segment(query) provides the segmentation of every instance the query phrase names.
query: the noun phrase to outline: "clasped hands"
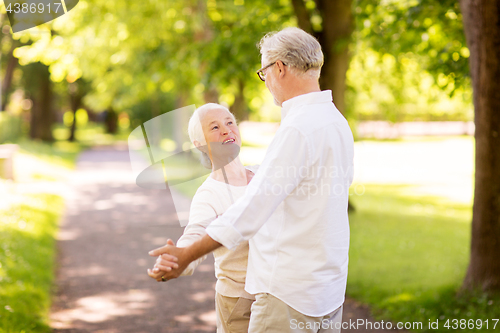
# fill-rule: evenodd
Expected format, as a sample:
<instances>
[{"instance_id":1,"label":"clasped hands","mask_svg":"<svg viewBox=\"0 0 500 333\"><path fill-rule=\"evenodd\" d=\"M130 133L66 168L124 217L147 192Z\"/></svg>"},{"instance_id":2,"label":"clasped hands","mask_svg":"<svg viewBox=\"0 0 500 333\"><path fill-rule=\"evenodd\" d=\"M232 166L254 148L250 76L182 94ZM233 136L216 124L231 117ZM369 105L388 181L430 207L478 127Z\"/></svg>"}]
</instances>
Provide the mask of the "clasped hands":
<instances>
[{"instance_id":1,"label":"clasped hands","mask_svg":"<svg viewBox=\"0 0 500 333\"><path fill-rule=\"evenodd\" d=\"M179 248L174 245L173 241L169 239L166 246L150 251L149 255L158 257L157 261L153 270L148 270L148 275L158 281L165 281L179 277L189 264L193 261L209 253L222 246L222 244L214 240L207 234L197 241L185 248Z\"/></svg>"},{"instance_id":2,"label":"clasped hands","mask_svg":"<svg viewBox=\"0 0 500 333\"><path fill-rule=\"evenodd\" d=\"M172 240L167 240L167 245L156 249L149 252L149 256L157 256L158 258L155 264L153 269L148 269L148 275L152 278L159 282L165 281L179 277L188 265L189 263L183 262L182 258L184 258L183 253L184 249L176 247Z\"/></svg>"}]
</instances>

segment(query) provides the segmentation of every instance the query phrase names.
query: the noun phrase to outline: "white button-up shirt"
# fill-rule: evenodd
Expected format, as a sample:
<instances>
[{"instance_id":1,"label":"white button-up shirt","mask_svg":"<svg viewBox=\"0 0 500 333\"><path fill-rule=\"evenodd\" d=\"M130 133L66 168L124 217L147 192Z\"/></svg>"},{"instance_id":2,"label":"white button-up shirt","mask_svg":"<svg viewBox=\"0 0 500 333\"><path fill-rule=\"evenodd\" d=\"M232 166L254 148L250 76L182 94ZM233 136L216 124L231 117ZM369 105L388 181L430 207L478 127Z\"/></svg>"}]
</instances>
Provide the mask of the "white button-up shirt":
<instances>
[{"instance_id":1,"label":"white button-up shirt","mask_svg":"<svg viewBox=\"0 0 500 333\"><path fill-rule=\"evenodd\" d=\"M331 91L322 91L297 96L283 103L281 125L268 149L262 164L242 197L221 216L210 224L206 230L210 237L230 249L250 238L250 247L245 290L251 294L270 293L303 314L316 317L326 315L344 303L348 266L349 228L347 208L350 184L353 178L353 136L346 120L333 104Z\"/></svg>"}]
</instances>

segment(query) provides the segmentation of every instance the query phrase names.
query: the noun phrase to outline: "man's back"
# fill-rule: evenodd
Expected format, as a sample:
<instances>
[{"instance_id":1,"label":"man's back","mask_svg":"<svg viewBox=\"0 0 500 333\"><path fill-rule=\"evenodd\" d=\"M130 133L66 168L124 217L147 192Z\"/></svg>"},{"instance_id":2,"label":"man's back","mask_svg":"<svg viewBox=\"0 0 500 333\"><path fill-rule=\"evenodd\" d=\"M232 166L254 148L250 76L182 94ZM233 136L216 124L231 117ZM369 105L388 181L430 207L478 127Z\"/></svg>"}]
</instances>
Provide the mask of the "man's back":
<instances>
[{"instance_id":1,"label":"man's back","mask_svg":"<svg viewBox=\"0 0 500 333\"><path fill-rule=\"evenodd\" d=\"M312 316L321 316L332 311L343 303L347 276L349 233L347 210L348 191L353 175L353 138L347 122L333 104L330 90L299 96L283 103L283 121L274 141L271 145L265 159L271 161L267 167L266 178L287 178L287 182L280 182L283 191L287 191L287 186L296 183L296 187L284 199L282 220L270 219L250 241L250 251L246 290L251 293L268 292L279 298L302 313ZM289 139L297 136L301 138L297 142L299 146L295 146ZM272 163L272 161L289 159L290 163ZM291 161L290 157L297 151L297 160Z\"/></svg>"}]
</instances>

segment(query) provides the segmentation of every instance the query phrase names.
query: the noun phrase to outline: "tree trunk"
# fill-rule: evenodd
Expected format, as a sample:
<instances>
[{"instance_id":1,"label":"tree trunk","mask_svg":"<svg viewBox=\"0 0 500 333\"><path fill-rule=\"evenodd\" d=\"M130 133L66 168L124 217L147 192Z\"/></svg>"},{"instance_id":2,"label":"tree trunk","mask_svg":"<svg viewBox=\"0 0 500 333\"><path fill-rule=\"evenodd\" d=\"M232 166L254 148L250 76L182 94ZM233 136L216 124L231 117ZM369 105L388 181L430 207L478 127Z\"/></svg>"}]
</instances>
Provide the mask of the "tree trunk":
<instances>
[{"instance_id":1,"label":"tree trunk","mask_svg":"<svg viewBox=\"0 0 500 333\"><path fill-rule=\"evenodd\" d=\"M32 106L30 114L30 124L29 135L31 139L37 139L40 137L39 132L39 125L38 127L41 112L39 109L39 104L37 100L37 96L33 95L27 93L27 95L32 101Z\"/></svg>"},{"instance_id":2,"label":"tree trunk","mask_svg":"<svg viewBox=\"0 0 500 333\"><path fill-rule=\"evenodd\" d=\"M315 0L316 6L322 18L322 30L318 32L313 31L310 15L303 0L292 0L293 9L297 18L298 26L305 31L315 36L321 44L324 56L324 64L322 68L320 79L320 85L323 90L328 89L332 91L333 101L340 112L345 113L345 106L346 74L350 60L348 49L354 27L354 22L352 14L352 0ZM355 207L349 199L348 204L348 212L355 212Z\"/></svg>"},{"instance_id":3,"label":"tree trunk","mask_svg":"<svg viewBox=\"0 0 500 333\"><path fill-rule=\"evenodd\" d=\"M292 0L292 3L295 15L297 19L298 26L303 30L310 34L314 34L314 31L313 31L309 13L306 6L304 2L304 0Z\"/></svg>"},{"instance_id":4,"label":"tree trunk","mask_svg":"<svg viewBox=\"0 0 500 333\"><path fill-rule=\"evenodd\" d=\"M207 89L206 89L203 95L204 97L204 102L207 103L219 103L219 95L218 91L215 86L211 86Z\"/></svg>"},{"instance_id":5,"label":"tree trunk","mask_svg":"<svg viewBox=\"0 0 500 333\"><path fill-rule=\"evenodd\" d=\"M243 80L239 79L238 80L238 91L235 97L234 103L233 103L231 107L231 111L234 115L238 123L240 122L248 119L248 109L245 102L244 95L244 91L245 85Z\"/></svg>"},{"instance_id":6,"label":"tree trunk","mask_svg":"<svg viewBox=\"0 0 500 333\"><path fill-rule=\"evenodd\" d=\"M174 142L176 143L175 153L179 153L185 150L183 144L190 141L186 130L185 129L191 115L186 112L182 112L176 111L173 116L174 120L173 135ZM187 93L179 93L176 101L176 105L178 109L182 108L186 106L187 97Z\"/></svg>"},{"instance_id":7,"label":"tree trunk","mask_svg":"<svg viewBox=\"0 0 500 333\"><path fill-rule=\"evenodd\" d=\"M68 138L69 143L70 142L74 142L76 139L75 135L76 131L77 124L76 113L77 109L73 109L72 107L73 119L73 121L70 128L70 134Z\"/></svg>"},{"instance_id":8,"label":"tree trunk","mask_svg":"<svg viewBox=\"0 0 500 333\"><path fill-rule=\"evenodd\" d=\"M67 141L74 142L75 140L75 135L77 124L76 114L77 110L81 107L83 96L82 89L79 85L78 81L69 84L69 97L71 109L73 113L73 121L70 128L70 134Z\"/></svg>"},{"instance_id":9,"label":"tree trunk","mask_svg":"<svg viewBox=\"0 0 500 333\"><path fill-rule=\"evenodd\" d=\"M321 44L324 55L324 66L323 64L320 80L320 85L323 90L327 89L332 90L333 100L337 108L343 113L345 112L345 104L344 97L346 85L346 73L349 65L350 57L348 52L348 48L354 27L354 22L352 12L352 0L316 0L316 6L322 18L322 31L313 31L309 13L305 5L304 0L292 0L292 3L299 27L305 31L314 35Z\"/></svg>"},{"instance_id":10,"label":"tree trunk","mask_svg":"<svg viewBox=\"0 0 500 333\"><path fill-rule=\"evenodd\" d=\"M476 163L470 262L463 285L464 290L500 291L500 157L500 83L498 79L500 75L500 1L461 0L460 3L463 16L465 33L470 55L469 59L473 90L476 128L475 133Z\"/></svg>"},{"instance_id":11,"label":"tree trunk","mask_svg":"<svg viewBox=\"0 0 500 333\"><path fill-rule=\"evenodd\" d=\"M320 85L322 89L328 89L332 90L333 100L337 108L343 113L345 113L345 103L344 96L346 88L346 74L349 64L350 59L348 47L350 42L354 26L352 11L352 0L338 0L334 1L328 0L317 0L316 2L322 18L323 24L323 30L318 36L318 40L322 46L325 59L320 80Z\"/></svg>"},{"instance_id":12,"label":"tree trunk","mask_svg":"<svg viewBox=\"0 0 500 333\"><path fill-rule=\"evenodd\" d=\"M44 141L51 142L53 141L52 130L52 126L55 120L55 116L53 111L52 104L53 97L52 84L47 66L38 63L34 64L37 84L32 96L33 104L31 112L30 131L30 137L33 139L40 139Z\"/></svg>"},{"instance_id":13,"label":"tree trunk","mask_svg":"<svg viewBox=\"0 0 500 333\"><path fill-rule=\"evenodd\" d=\"M106 129L107 133L112 134L116 134L117 132L118 126L118 117L115 110L111 107L110 106L106 113L105 121Z\"/></svg>"},{"instance_id":14,"label":"tree trunk","mask_svg":"<svg viewBox=\"0 0 500 333\"><path fill-rule=\"evenodd\" d=\"M7 61L7 66L5 71L5 75L3 79L2 86L2 96L1 100L3 105L0 105L0 110L5 110L8 103L8 99L14 71L15 68L18 64L18 60L13 54L15 47L19 46L19 42L13 40L11 48L7 56L8 60Z\"/></svg>"}]
</instances>

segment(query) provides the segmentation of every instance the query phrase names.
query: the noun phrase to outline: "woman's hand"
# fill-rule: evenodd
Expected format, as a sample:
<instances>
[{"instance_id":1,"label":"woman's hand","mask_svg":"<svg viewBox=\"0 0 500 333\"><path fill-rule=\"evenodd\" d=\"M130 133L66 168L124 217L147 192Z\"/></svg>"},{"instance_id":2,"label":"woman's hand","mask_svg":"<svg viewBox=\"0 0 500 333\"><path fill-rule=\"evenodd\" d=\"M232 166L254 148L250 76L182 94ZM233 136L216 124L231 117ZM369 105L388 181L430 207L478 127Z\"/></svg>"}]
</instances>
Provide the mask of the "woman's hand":
<instances>
[{"instance_id":1,"label":"woman's hand","mask_svg":"<svg viewBox=\"0 0 500 333\"><path fill-rule=\"evenodd\" d=\"M161 281L165 281L179 277L191 262L209 253L222 246L223 245L214 240L209 235L205 235L200 239L189 246L184 248L179 248L175 246L173 242L169 240L166 245L160 248L150 251L148 255L155 256L161 256L160 262L165 263L163 256L165 254L171 255L168 258L174 257L178 260L169 267L165 265L166 271L159 271L163 273L161 276ZM159 275L154 272L151 272L150 276L156 279Z\"/></svg>"},{"instance_id":2,"label":"woman's hand","mask_svg":"<svg viewBox=\"0 0 500 333\"><path fill-rule=\"evenodd\" d=\"M159 282L164 281L163 276L168 272L172 271L172 269L176 269L179 267L177 263L178 259L174 256L164 253L166 254L160 254L157 259L153 269L148 269L148 275ZM173 241L169 239L167 242L167 246L170 245L174 246Z\"/></svg>"}]
</instances>

